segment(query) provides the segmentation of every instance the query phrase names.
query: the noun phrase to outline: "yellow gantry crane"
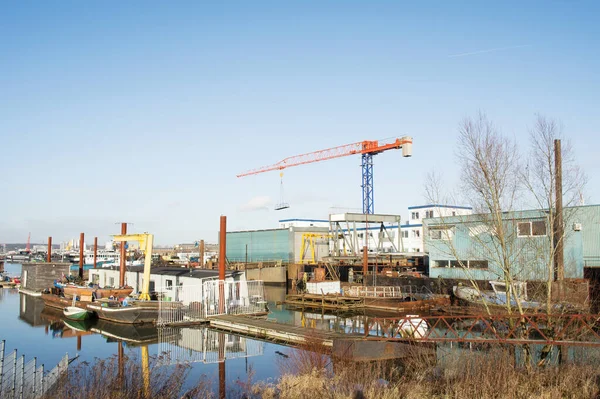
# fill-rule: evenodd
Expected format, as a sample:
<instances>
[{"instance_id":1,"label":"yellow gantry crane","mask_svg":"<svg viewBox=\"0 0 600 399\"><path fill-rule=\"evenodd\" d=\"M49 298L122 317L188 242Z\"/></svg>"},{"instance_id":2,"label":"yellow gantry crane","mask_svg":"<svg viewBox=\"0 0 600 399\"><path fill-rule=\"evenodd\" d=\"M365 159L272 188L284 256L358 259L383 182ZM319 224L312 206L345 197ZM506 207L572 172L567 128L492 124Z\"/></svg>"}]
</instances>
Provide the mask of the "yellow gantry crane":
<instances>
[{"instance_id":1,"label":"yellow gantry crane","mask_svg":"<svg viewBox=\"0 0 600 399\"><path fill-rule=\"evenodd\" d=\"M153 243L153 234L145 233L133 234L117 235L113 236L113 240L118 242L137 241L140 245L140 250L144 251L145 255L144 262L144 274L142 288L139 298L141 300L150 300L149 289L150 289L151 267Z\"/></svg>"},{"instance_id":2,"label":"yellow gantry crane","mask_svg":"<svg viewBox=\"0 0 600 399\"><path fill-rule=\"evenodd\" d=\"M315 253L315 244L317 239L327 239L327 244L329 247L329 240L332 236L328 234L310 233L303 233L302 236L302 241L300 253L300 263L305 263L313 265L317 263ZM308 249L310 252L310 256L307 260L306 253Z\"/></svg>"}]
</instances>

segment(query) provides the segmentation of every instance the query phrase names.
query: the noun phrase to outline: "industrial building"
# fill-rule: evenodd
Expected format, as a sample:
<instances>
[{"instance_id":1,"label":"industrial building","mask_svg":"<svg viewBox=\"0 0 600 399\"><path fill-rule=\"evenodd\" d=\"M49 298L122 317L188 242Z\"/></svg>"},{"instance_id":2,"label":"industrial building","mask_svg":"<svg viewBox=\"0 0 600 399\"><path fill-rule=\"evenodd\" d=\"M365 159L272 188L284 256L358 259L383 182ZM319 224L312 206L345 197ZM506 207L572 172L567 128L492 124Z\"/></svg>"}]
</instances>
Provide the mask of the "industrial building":
<instances>
[{"instance_id":1,"label":"industrial building","mask_svg":"<svg viewBox=\"0 0 600 399\"><path fill-rule=\"evenodd\" d=\"M361 256L365 244L371 254L411 254L423 257L424 251L423 219L440 216L467 215L473 212L469 207L432 204L409 207L409 216L406 223L402 224L400 215L371 215L347 213L329 216L329 219L308 219L296 218L279 220L279 227L274 229L227 232L227 258L230 263L245 263L270 262L282 264L295 263L314 263L331 256Z\"/></svg>"},{"instance_id":2,"label":"industrial building","mask_svg":"<svg viewBox=\"0 0 600 399\"><path fill-rule=\"evenodd\" d=\"M326 237L318 241L314 244L315 257L319 259L329 255L329 244L326 238L329 231L328 227L318 227L314 226L304 227L291 226L272 229L227 232L227 243L226 252L229 263L255 263L260 262L287 263L300 263L306 254L303 250L309 237Z\"/></svg>"},{"instance_id":3,"label":"industrial building","mask_svg":"<svg viewBox=\"0 0 600 399\"><path fill-rule=\"evenodd\" d=\"M466 279L490 281L501 278L503 273L494 255L492 229L485 221L486 215L467 215L426 219L423 221L426 235L425 248L429 255L429 276L433 278ZM523 281L548 281L548 258L551 254L549 234L550 230L546 225L547 211L543 210L504 212L503 217L511 248L510 253L514 255L512 275ZM565 208L568 224L565 228L564 247L564 276L568 279L581 279L585 277L585 268L593 269L600 266L600 205Z\"/></svg>"}]
</instances>

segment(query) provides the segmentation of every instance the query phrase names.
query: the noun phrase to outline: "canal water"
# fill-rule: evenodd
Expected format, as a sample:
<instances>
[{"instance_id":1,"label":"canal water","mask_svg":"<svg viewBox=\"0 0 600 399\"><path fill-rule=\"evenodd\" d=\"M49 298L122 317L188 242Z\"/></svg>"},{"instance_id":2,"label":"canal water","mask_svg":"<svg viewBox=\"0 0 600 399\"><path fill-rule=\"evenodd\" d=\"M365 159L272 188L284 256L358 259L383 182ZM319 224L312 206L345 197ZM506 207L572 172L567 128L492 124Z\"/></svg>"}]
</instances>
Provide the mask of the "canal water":
<instances>
[{"instance_id":1,"label":"canal water","mask_svg":"<svg viewBox=\"0 0 600 399\"><path fill-rule=\"evenodd\" d=\"M44 364L46 370L53 368L66 353L71 358L78 356L77 362L93 362L97 359L105 359L118 355L119 342L124 341L124 353L132 358L140 358L142 345L139 341L149 340L148 351L151 357L170 352L172 362L179 360L190 364L188 384L193 384L203 377L212 382L214 388L218 382L218 357L217 332L206 328L188 328L160 330L146 327L136 329L111 323L92 325L89 331L77 331L64 324L61 312L45 309L42 299L21 294L15 289L0 289L0 339L5 341L6 354L15 349L28 360L36 356L38 364ZM280 374L280 365L286 358L280 354L288 354L291 349L281 345L240 337L233 334L226 334L225 361L227 388L235 387L238 381L246 382L250 371L253 381L275 380ZM274 310L268 317L292 324L298 317L296 313L275 305L275 301L284 300L285 287L266 287L266 293L270 308ZM20 275L20 265L5 264L6 272L11 275Z\"/></svg>"}]
</instances>

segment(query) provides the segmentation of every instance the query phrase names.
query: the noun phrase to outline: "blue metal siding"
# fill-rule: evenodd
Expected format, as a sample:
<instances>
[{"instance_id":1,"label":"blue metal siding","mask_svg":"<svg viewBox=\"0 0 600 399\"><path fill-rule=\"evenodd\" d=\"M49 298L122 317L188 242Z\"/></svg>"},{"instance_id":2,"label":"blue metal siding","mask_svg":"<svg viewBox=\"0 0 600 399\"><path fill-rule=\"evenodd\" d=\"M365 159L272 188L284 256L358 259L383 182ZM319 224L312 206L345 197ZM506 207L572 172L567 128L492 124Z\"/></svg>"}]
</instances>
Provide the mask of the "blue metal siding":
<instances>
[{"instance_id":1,"label":"blue metal siding","mask_svg":"<svg viewBox=\"0 0 600 399\"><path fill-rule=\"evenodd\" d=\"M469 235L469 227L483 224L470 221L473 217L462 217L444 218L445 225L452 225L454 234L450 243L443 240L432 240L427 232L430 226L439 226L443 225L441 218L425 220L425 241L430 260L430 277L436 277L462 279L490 280L503 278L503 272L500 266L495 260L495 251L491 249L493 244L489 233L480 234L478 240ZM545 281L548 277L548 258L551 254L550 247L551 243L549 236L520 238L516 236L517 222L542 220L540 211L528 211L508 214L504 216L506 223L505 231L515 235L507 239L512 248L508 251L510 256L514 256L510 264L515 266L511 272L517 279L533 281ZM565 278L583 278L584 251L582 233L571 229L566 236L564 247ZM465 269L461 267L434 267L437 261L450 261L458 259L465 260L488 260L488 269ZM488 244L481 245L482 241Z\"/></svg>"},{"instance_id":2,"label":"blue metal siding","mask_svg":"<svg viewBox=\"0 0 600 399\"><path fill-rule=\"evenodd\" d=\"M247 245L248 262L273 261L282 261L287 262L293 259L293 246L290 245L290 238L291 234L289 229L274 229L270 230L227 232L227 257L230 262L244 262L246 258L246 247Z\"/></svg>"}]
</instances>

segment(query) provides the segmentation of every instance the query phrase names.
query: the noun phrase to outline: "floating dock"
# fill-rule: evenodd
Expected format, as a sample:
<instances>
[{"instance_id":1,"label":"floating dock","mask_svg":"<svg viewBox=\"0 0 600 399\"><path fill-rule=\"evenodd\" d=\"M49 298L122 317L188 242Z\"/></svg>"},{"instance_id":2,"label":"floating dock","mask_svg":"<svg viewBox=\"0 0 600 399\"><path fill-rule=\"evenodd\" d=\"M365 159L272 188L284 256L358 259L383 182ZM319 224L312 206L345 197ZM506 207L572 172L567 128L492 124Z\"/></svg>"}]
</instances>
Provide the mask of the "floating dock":
<instances>
[{"instance_id":1,"label":"floating dock","mask_svg":"<svg viewBox=\"0 0 600 399\"><path fill-rule=\"evenodd\" d=\"M290 344L304 344L312 342L319 343L326 347L333 347L334 340L342 338L347 339L352 337L351 335L315 329L299 327L291 325L278 323L261 319L253 318L237 315L222 315L220 316L214 316L209 318L210 327L254 338Z\"/></svg>"}]
</instances>

